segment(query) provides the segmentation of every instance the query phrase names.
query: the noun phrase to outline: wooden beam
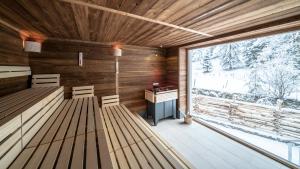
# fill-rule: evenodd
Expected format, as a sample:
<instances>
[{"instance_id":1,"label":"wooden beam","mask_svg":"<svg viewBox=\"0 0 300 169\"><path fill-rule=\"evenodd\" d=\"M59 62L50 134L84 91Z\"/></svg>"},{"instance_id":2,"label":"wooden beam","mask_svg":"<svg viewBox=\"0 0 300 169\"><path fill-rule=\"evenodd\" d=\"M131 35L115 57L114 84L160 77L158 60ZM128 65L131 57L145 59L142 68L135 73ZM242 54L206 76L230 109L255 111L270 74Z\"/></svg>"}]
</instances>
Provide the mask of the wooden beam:
<instances>
[{"instance_id":1,"label":"wooden beam","mask_svg":"<svg viewBox=\"0 0 300 169\"><path fill-rule=\"evenodd\" d=\"M3 25L19 33L25 37L30 37L30 35L26 33L21 31L21 29L14 26L5 21L0 18L0 25Z\"/></svg>"},{"instance_id":2,"label":"wooden beam","mask_svg":"<svg viewBox=\"0 0 300 169\"><path fill-rule=\"evenodd\" d=\"M106 7L90 3L80 1L76 0L61 0L61 1L73 4L75 4L91 8L104 11L113 13L121 15L126 16L137 19L145 21L162 25L185 31L201 35L209 37L210 37L214 36L206 33L191 29L183 27L165 22L158 20L145 17L137 15L122 11Z\"/></svg>"},{"instance_id":3,"label":"wooden beam","mask_svg":"<svg viewBox=\"0 0 300 169\"><path fill-rule=\"evenodd\" d=\"M57 38L53 37L49 37L45 40L49 41L53 41L64 42L69 43L67 42L74 43L80 43L91 44L98 45L109 46L113 47L116 43L117 42L100 42L88 40L84 40L70 39ZM128 45L120 43L118 43L118 44L123 47L121 48L126 47L137 47L141 49L152 50L156 50L159 48L157 47L144 46L134 45Z\"/></svg>"}]
</instances>

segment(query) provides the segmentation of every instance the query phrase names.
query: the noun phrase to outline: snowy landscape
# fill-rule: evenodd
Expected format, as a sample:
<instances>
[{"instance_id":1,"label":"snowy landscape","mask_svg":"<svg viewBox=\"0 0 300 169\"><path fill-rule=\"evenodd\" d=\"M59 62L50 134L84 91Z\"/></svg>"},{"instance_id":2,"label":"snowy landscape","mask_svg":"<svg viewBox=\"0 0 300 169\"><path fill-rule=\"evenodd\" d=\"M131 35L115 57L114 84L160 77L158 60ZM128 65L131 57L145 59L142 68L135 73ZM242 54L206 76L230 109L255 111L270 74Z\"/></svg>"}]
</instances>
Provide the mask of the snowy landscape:
<instances>
[{"instance_id":1,"label":"snowy landscape","mask_svg":"<svg viewBox=\"0 0 300 169\"><path fill-rule=\"evenodd\" d=\"M190 50L189 55L192 60L192 73L191 77L192 87L192 103L194 108L192 113L203 120L206 120L224 130L253 144L266 149L283 158L288 159L287 140L295 140L299 143L299 138L293 138L281 136L276 136L276 133L270 132L271 136L267 135L265 132L258 129L254 132L243 128L246 126L236 126L233 128L226 124L231 122L211 117L207 118L207 114L204 115L200 110L195 108L197 104L201 104L198 98L204 95L219 98L230 99L262 105L271 106L288 109L299 112L300 108L300 31L292 32L260 38L202 48ZM291 161L300 166L300 148L295 148L292 152L293 157ZM293 119L297 121L300 123L300 119ZM299 130L300 128L295 128L295 130Z\"/></svg>"}]
</instances>

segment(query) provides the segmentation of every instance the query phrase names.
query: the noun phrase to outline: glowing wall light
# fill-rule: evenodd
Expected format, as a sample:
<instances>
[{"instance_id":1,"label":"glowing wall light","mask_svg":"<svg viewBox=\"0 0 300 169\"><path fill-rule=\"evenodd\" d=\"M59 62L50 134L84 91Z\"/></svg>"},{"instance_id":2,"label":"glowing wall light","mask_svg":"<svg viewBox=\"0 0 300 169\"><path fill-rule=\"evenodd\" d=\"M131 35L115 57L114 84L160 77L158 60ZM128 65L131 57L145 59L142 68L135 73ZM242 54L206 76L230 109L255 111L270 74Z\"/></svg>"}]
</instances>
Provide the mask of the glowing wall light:
<instances>
[{"instance_id":1,"label":"glowing wall light","mask_svg":"<svg viewBox=\"0 0 300 169\"><path fill-rule=\"evenodd\" d=\"M40 53L41 52L41 48L42 46L40 42L32 41L27 41L27 39L24 43L24 51L27 52L36 52Z\"/></svg>"}]
</instances>

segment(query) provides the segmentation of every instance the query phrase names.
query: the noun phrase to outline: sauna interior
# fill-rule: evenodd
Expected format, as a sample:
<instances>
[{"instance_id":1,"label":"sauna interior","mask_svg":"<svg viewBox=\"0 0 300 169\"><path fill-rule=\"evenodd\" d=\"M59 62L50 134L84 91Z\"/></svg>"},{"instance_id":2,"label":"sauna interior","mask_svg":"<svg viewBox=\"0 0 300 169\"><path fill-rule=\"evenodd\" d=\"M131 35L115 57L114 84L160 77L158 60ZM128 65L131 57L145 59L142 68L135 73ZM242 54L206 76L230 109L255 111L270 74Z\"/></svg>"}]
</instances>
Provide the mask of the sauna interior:
<instances>
[{"instance_id":1,"label":"sauna interior","mask_svg":"<svg viewBox=\"0 0 300 169\"><path fill-rule=\"evenodd\" d=\"M289 114L280 116L284 118L299 117L287 124L283 120L273 120L277 132L290 136L294 133L295 139L285 158L267 151L260 147L241 139L191 115L193 83L191 76L193 59L189 54L191 50L282 34L300 30L300 0L294 0L77 0L1 0L0 5L0 169L44 168L109 169L146 168L161 169L170 168L229 169L233 168L254 169L267 169L300 168L300 113ZM244 106L238 102L214 101L204 96L203 104L222 104L230 108L229 115L243 109L236 106ZM297 37L299 62L300 64L300 37L298 32ZM289 124L295 124L293 129L284 129ZM208 108L208 110L218 111L218 108ZM220 83L217 78L212 83ZM206 83L205 80L198 83Z\"/></svg>"}]
</instances>

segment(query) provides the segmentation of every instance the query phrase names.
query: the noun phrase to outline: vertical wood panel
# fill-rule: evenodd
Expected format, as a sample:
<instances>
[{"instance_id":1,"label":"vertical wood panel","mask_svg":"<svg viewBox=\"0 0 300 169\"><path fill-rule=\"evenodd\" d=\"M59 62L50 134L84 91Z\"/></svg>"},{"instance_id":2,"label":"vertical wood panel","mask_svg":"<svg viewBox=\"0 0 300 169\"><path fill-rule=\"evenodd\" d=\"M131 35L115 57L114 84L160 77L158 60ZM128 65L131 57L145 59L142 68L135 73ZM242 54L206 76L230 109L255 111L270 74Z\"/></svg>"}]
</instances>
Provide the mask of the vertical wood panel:
<instances>
[{"instance_id":1,"label":"vertical wood panel","mask_svg":"<svg viewBox=\"0 0 300 169\"><path fill-rule=\"evenodd\" d=\"M168 72L166 76L167 82L168 84L173 85L177 87L179 92L179 96L177 104L177 106L180 111L185 113L187 110L187 56L186 49L173 47L174 48L168 48L167 51L167 72Z\"/></svg>"},{"instance_id":2,"label":"vertical wood panel","mask_svg":"<svg viewBox=\"0 0 300 169\"><path fill-rule=\"evenodd\" d=\"M182 48L179 48L179 68L179 103L179 110L185 112L187 112L187 92L187 54L186 49Z\"/></svg>"},{"instance_id":3,"label":"vertical wood panel","mask_svg":"<svg viewBox=\"0 0 300 169\"><path fill-rule=\"evenodd\" d=\"M1 66L5 65L22 66L27 66L28 64L28 58L27 53L23 52L22 41L19 36L19 35L11 30L9 30L0 26L0 64ZM23 76L21 77L14 77L10 78L0 79L0 96L2 96L22 90L28 88L28 76Z\"/></svg>"},{"instance_id":4,"label":"vertical wood panel","mask_svg":"<svg viewBox=\"0 0 300 169\"><path fill-rule=\"evenodd\" d=\"M121 102L131 109L132 112L144 112L146 109L146 105L144 97L144 89L152 87L152 82L158 82L161 84L165 84L166 68L166 58L164 55L164 51L160 49L147 48L137 47L129 46L131 47L123 47L123 56L119 58L119 84L120 98Z\"/></svg>"}]
</instances>

